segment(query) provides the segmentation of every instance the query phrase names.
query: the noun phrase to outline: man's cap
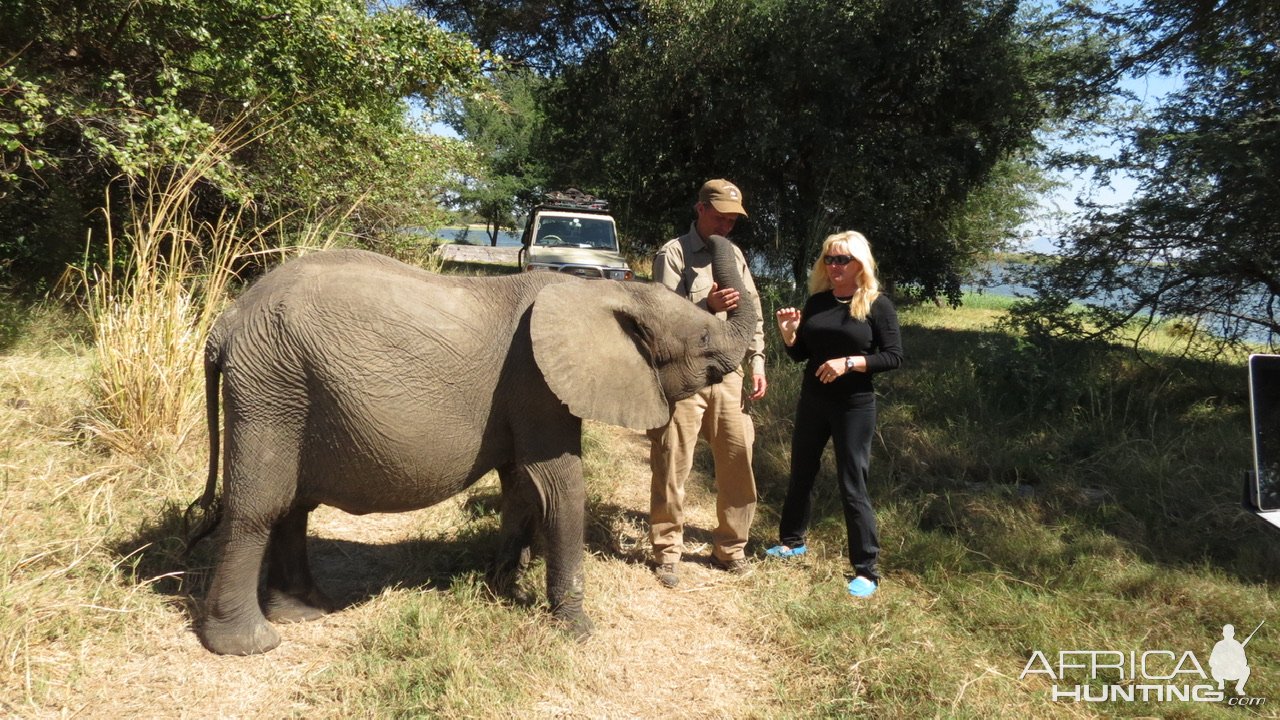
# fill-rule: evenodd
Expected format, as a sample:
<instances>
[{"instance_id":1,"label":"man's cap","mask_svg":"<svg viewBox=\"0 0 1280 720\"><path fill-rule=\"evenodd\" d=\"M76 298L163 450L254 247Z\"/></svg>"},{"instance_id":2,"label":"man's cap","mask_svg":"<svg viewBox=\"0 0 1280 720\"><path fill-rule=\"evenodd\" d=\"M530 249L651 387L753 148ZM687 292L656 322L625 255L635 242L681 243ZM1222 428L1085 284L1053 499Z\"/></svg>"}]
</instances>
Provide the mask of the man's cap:
<instances>
[{"instance_id":1,"label":"man's cap","mask_svg":"<svg viewBox=\"0 0 1280 720\"><path fill-rule=\"evenodd\" d=\"M746 217L747 213L742 203L742 194L738 187L724 179L712 179L703 184L699 192L698 198L699 202L708 203L718 211L727 214L736 214Z\"/></svg>"}]
</instances>

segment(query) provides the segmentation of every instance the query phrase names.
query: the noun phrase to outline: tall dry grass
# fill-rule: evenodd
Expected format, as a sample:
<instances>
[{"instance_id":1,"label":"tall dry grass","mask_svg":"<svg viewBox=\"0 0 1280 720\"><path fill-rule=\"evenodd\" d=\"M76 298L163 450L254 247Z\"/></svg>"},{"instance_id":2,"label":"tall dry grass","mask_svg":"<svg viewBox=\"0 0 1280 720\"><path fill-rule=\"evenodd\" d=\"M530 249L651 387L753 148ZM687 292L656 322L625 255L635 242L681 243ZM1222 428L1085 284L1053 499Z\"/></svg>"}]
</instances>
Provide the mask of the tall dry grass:
<instances>
[{"instance_id":1,"label":"tall dry grass","mask_svg":"<svg viewBox=\"0 0 1280 720\"><path fill-rule=\"evenodd\" d=\"M235 210L224 209L212 220L198 219L197 191L212 171L229 157L231 143L213 142L191 166L147 175L144 181L131 184L131 212L124 224L124 237L115 237L107 210L106 264L79 267L76 278L92 328L96 360L97 407L87 427L110 450L143 459L172 455L201 424L204 399L201 356L204 340L238 283L236 268L249 256L271 254L285 258L339 244L340 228L356 205L339 214L308 219L286 245L279 241L286 217L259 226L251 204L239 204Z\"/></svg>"},{"instance_id":2,"label":"tall dry grass","mask_svg":"<svg viewBox=\"0 0 1280 720\"><path fill-rule=\"evenodd\" d=\"M103 266L81 269L86 309L93 325L99 404L90 427L111 450L146 457L168 452L181 445L197 425L203 398L197 379L202 344L235 279L234 260L252 250L261 233L240 234L243 210L206 222L193 219L193 192L202 177L197 167L174 176L149 182L133 212L129 235L122 244L108 228L106 242L109 261ZM123 244L126 258L118 265L115 257Z\"/></svg>"}]
</instances>

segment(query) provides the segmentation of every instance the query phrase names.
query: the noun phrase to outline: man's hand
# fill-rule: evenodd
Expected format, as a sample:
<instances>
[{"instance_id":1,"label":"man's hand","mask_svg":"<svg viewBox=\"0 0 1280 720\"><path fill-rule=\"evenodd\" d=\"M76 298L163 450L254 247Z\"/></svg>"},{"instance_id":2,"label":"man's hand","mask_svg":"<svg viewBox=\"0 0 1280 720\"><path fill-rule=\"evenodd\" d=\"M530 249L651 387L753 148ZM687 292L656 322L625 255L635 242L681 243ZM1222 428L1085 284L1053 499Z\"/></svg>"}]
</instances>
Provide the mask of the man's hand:
<instances>
[{"instance_id":1,"label":"man's hand","mask_svg":"<svg viewBox=\"0 0 1280 720\"><path fill-rule=\"evenodd\" d=\"M754 401L762 399L766 393L768 384L765 375L761 374L753 374L753 390L749 397L750 400Z\"/></svg>"},{"instance_id":2,"label":"man's hand","mask_svg":"<svg viewBox=\"0 0 1280 720\"><path fill-rule=\"evenodd\" d=\"M714 313L733 311L738 305L740 297L740 293L736 290L731 288L721 290L717 283L713 282L711 291L707 298L707 306Z\"/></svg>"}]
</instances>

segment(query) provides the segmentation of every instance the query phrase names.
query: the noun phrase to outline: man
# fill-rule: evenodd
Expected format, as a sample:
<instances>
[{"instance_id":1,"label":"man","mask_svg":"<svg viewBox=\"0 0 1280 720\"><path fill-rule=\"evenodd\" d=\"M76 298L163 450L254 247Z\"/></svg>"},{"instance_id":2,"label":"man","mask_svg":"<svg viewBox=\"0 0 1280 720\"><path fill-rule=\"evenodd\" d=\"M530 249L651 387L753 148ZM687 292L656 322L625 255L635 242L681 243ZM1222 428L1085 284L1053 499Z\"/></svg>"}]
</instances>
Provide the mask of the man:
<instances>
[{"instance_id":1,"label":"man","mask_svg":"<svg viewBox=\"0 0 1280 720\"><path fill-rule=\"evenodd\" d=\"M677 569L683 550L684 486L692 468L695 446L700 435L711 444L715 468L718 525L712 533L713 545L711 560L715 566L738 575L749 572L745 549L757 499L751 462L754 426L744 409L743 378L742 368L677 404L667 426L649 431L652 476L650 525L656 576L666 588L678 585ZM739 188L724 179L707 181L701 188L694 208L696 217L688 232L659 248L653 264L653 278L699 306L722 317L740 302L752 302L757 312L757 328L746 357L752 375L750 399L759 400L766 393L763 323L759 295L740 248L733 249L748 297L742 298L736 289L720 289L712 279L711 254L704 240L713 235L728 236L739 217L746 217Z\"/></svg>"}]
</instances>

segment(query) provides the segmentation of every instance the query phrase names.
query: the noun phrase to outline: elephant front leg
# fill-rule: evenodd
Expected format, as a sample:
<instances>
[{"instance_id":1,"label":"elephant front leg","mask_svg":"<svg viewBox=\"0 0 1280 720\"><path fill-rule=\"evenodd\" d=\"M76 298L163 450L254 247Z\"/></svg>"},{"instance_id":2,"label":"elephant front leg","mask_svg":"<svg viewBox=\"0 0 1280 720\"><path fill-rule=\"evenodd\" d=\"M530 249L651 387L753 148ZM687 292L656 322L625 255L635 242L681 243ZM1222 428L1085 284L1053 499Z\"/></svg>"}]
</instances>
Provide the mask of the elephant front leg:
<instances>
[{"instance_id":1,"label":"elephant front leg","mask_svg":"<svg viewBox=\"0 0 1280 720\"><path fill-rule=\"evenodd\" d=\"M530 603L533 599L520 588L520 581L527 570L531 559L531 545L541 511L541 500L526 471L521 468L507 466L498 469L502 493L500 541L498 552L487 579L489 587L495 594L511 597L520 603Z\"/></svg>"},{"instance_id":2,"label":"elephant front leg","mask_svg":"<svg viewBox=\"0 0 1280 720\"><path fill-rule=\"evenodd\" d=\"M581 640L592 634L593 625L583 609L584 589L583 562L585 500L585 489L580 458L575 455L566 455L552 462L530 468L531 474L542 490L544 523L547 546L547 592L553 616Z\"/></svg>"},{"instance_id":3,"label":"elephant front leg","mask_svg":"<svg viewBox=\"0 0 1280 720\"><path fill-rule=\"evenodd\" d=\"M307 526L309 514L313 507L295 507L273 527L268 552L268 568L266 589L262 604L265 615L271 622L299 622L317 619L330 611L333 603L317 588L311 572L307 548Z\"/></svg>"}]
</instances>

